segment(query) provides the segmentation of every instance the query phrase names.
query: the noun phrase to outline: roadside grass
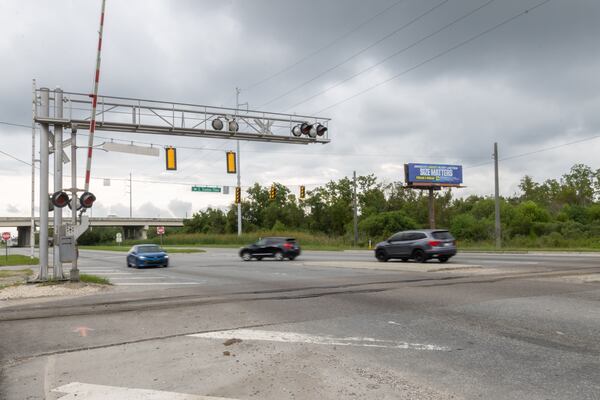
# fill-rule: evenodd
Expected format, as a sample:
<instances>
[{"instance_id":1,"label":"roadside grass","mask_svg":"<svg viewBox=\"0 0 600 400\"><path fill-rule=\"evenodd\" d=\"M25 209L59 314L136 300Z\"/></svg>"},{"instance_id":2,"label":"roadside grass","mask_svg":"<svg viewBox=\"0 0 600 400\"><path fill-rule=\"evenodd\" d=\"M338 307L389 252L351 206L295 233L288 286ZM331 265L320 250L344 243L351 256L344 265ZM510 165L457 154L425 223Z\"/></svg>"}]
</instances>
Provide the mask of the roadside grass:
<instances>
[{"instance_id":1,"label":"roadside grass","mask_svg":"<svg viewBox=\"0 0 600 400\"><path fill-rule=\"evenodd\" d=\"M0 271L0 290L8 287L17 286L25 283L29 276L33 275L33 271L30 269L24 269L22 270L4 270Z\"/></svg>"},{"instance_id":2,"label":"roadside grass","mask_svg":"<svg viewBox=\"0 0 600 400\"><path fill-rule=\"evenodd\" d=\"M12 255L8 255L8 261L4 254L0 254L0 266L5 266L28 265L35 265L39 263L39 258L31 258L30 256L14 254Z\"/></svg>"},{"instance_id":3,"label":"roadside grass","mask_svg":"<svg viewBox=\"0 0 600 400\"><path fill-rule=\"evenodd\" d=\"M109 280L109 279L101 277L95 275L85 274L81 274L80 276L80 280L81 282L98 284L103 285L112 285Z\"/></svg>"},{"instance_id":4,"label":"roadside grass","mask_svg":"<svg viewBox=\"0 0 600 400\"><path fill-rule=\"evenodd\" d=\"M84 245L79 247L79 249L88 250L114 251L121 252L128 252L131 246L131 245L126 246L108 245ZM180 247L174 246L164 246L163 249L170 253L202 253L206 251L200 249Z\"/></svg>"}]
</instances>

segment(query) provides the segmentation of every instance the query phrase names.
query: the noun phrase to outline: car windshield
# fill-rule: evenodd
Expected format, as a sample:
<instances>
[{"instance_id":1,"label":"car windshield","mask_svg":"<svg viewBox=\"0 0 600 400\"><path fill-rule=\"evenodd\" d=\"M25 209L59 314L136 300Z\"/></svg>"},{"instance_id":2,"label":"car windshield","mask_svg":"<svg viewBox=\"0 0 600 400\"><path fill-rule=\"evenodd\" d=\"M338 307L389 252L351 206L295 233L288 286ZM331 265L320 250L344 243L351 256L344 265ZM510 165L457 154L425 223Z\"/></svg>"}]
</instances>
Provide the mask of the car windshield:
<instances>
[{"instance_id":1,"label":"car windshield","mask_svg":"<svg viewBox=\"0 0 600 400\"><path fill-rule=\"evenodd\" d=\"M139 246L138 248L138 252L141 253L150 253L159 252L163 250L158 246L156 245L149 245L147 246Z\"/></svg>"},{"instance_id":2,"label":"car windshield","mask_svg":"<svg viewBox=\"0 0 600 400\"><path fill-rule=\"evenodd\" d=\"M432 232L433 239L434 238L440 240L450 240L454 239L452 235L447 231L434 231L436 232Z\"/></svg>"}]
</instances>

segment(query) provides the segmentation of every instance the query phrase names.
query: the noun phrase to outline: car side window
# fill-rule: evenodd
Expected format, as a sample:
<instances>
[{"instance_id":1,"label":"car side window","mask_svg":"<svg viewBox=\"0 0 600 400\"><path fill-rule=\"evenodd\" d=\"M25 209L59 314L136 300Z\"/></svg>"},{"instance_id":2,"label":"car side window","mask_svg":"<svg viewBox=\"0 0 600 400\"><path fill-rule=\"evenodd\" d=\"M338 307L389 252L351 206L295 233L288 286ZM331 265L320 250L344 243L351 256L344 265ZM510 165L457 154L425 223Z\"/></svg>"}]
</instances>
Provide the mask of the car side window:
<instances>
[{"instance_id":1,"label":"car side window","mask_svg":"<svg viewBox=\"0 0 600 400\"><path fill-rule=\"evenodd\" d=\"M427 238L427 235L425 233L419 232L415 232L417 233L413 233L413 237L412 240L418 240Z\"/></svg>"},{"instance_id":2,"label":"car side window","mask_svg":"<svg viewBox=\"0 0 600 400\"><path fill-rule=\"evenodd\" d=\"M392 235L389 240L391 242L396 242L404 240L403 237L404 239L405 234L401 233L397 233L397 234Z\"/></svg>"},{"instance_id":3,"label":"car side window","mask_svg":"<svg viewBox=\"0 0 600 400\"><path fill-rule=\"evenodd\" d=\"M257 247L258 246L262 246L266 245L267 241L266 239L260 239L260 240L256 242Z\"/></svg>"}]
</instances>

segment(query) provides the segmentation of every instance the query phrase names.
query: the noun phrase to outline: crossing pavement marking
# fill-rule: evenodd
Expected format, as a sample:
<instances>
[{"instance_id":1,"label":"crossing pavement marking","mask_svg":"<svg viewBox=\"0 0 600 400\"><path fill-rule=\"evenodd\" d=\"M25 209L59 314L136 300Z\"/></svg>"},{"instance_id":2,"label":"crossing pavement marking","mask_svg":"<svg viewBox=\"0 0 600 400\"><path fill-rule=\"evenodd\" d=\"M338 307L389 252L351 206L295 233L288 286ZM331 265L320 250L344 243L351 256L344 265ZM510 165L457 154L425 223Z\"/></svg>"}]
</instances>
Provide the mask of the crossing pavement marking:
<instances>
[{"instance_id":1,"label":"crossing pavement marking","mask_svg":"<svg viewBox=\"0 0 600 400\"><path fill-rule=\"evenodd\" d=\"M156 390L123 387L73 382L54 389L51 391L66 394L58 399L63 400L97 400L116 399L139 400L236 400L231 398L218 397L189 394Z\"/></svg>"},{"instance_id":2,"label":"crossing pavement marking","mask_svg":"<svg viewBox=\"0 0 600 400\"><path fill-rule=\"evenodd\" d=\"M116 282L113 284L121 286L144 286L165 285L200 285L205 283L203 282Z\"/></svg>"},{"instance_id":3,"label":"crossing pavement marking","mask_svg":"<svg viewBox=\"0 0 600 400\"><path fill-rule=\"evenodd\" d=\"M416 343L378 339L367 337L343 337L321 336L292 332L243 329L229 330L191 334L186 336L209 339L227 339L236 338L244 340L265 341L289 343L301 343L323 345L366 347L397 349L440 351L450 351L449 347L432 344Z\"/></svg>"}]
</instances>

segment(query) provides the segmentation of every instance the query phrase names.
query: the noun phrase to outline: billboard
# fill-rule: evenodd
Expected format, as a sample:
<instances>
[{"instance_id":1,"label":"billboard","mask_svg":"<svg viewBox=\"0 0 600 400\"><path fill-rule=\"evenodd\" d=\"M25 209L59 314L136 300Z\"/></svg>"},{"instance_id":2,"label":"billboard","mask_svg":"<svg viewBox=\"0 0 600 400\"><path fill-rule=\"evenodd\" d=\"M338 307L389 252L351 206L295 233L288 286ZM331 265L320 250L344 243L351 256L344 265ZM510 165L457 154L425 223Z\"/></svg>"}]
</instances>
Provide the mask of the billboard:
<instances>
[{"instance_id":1,"label":"billboard","mask_svg":"<svg viewBox=\"0 0 600 400\"><path fill-rule=\"evenodd\" d=\"M460 185L463 181L462 170L462 166L458 165L434 164L428 164L410 163L405 165L405 180L407 185L418 184L429 184L437 186L452 185Z\"/></svg>"}]
</instances>

